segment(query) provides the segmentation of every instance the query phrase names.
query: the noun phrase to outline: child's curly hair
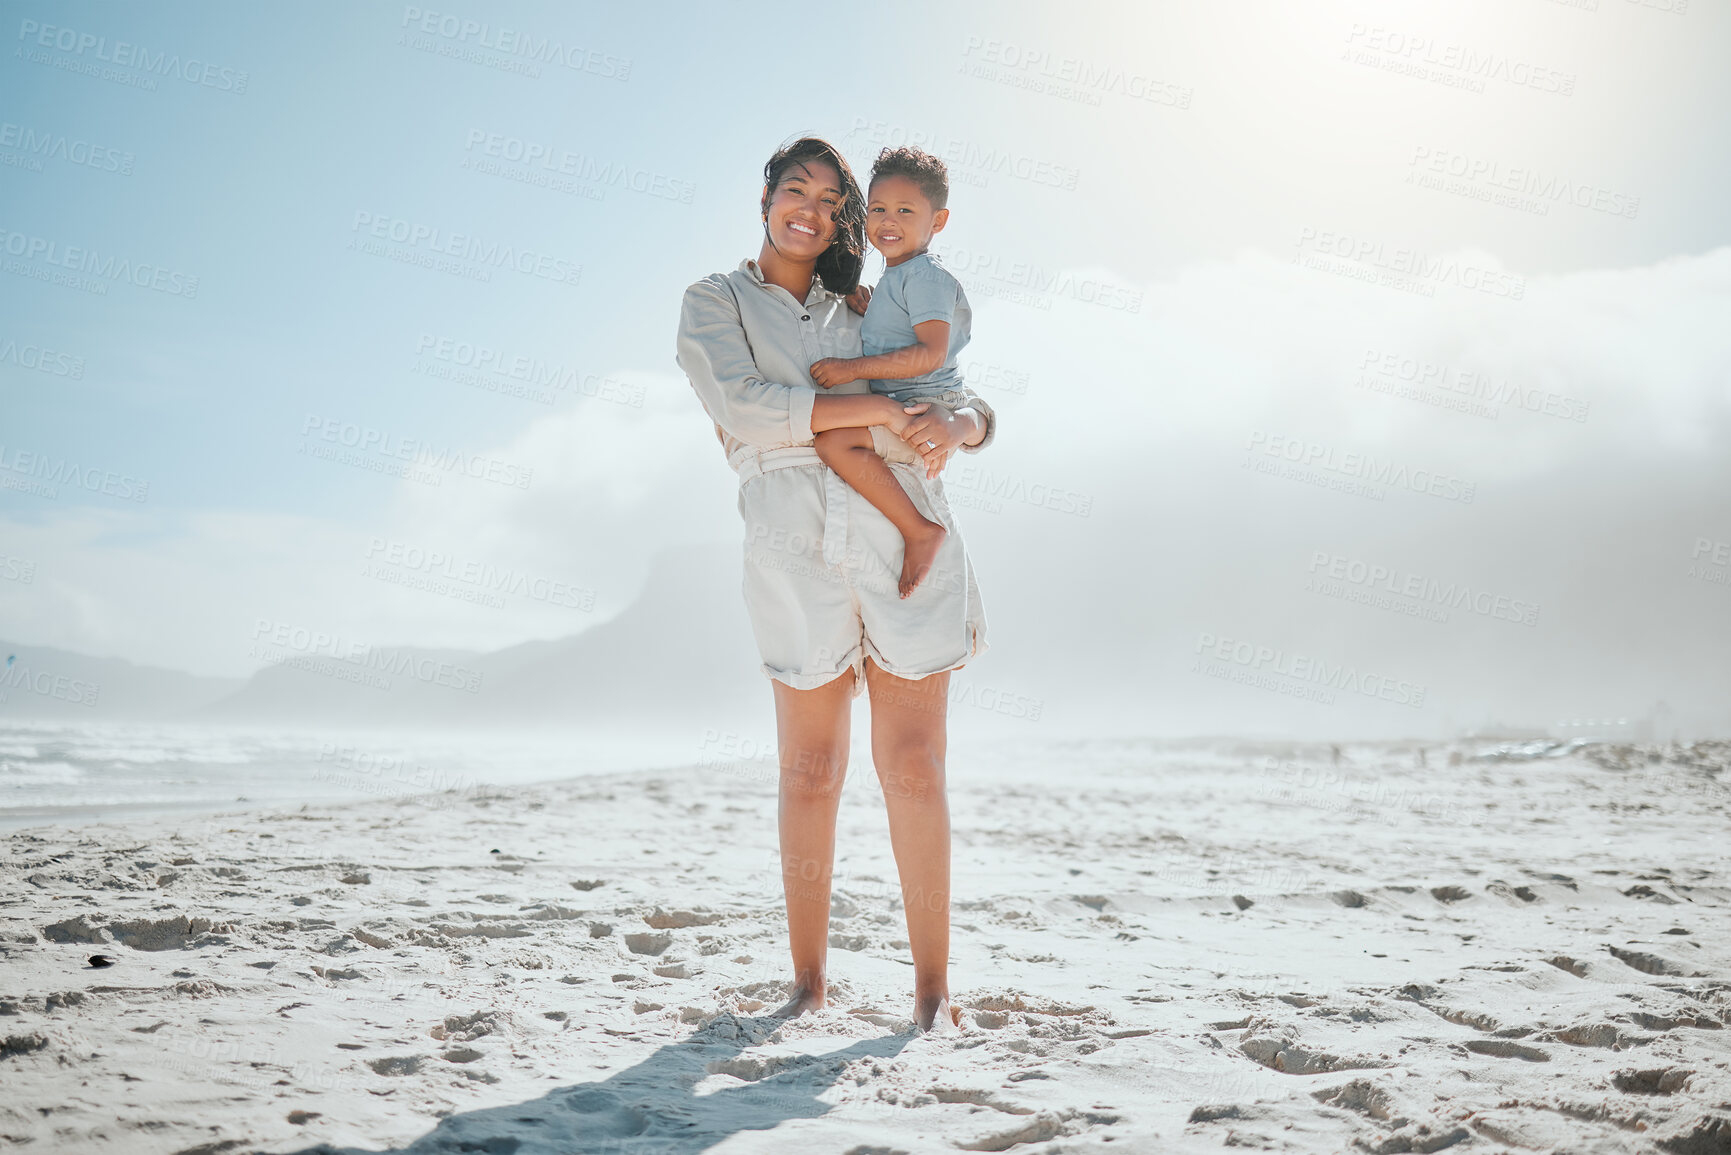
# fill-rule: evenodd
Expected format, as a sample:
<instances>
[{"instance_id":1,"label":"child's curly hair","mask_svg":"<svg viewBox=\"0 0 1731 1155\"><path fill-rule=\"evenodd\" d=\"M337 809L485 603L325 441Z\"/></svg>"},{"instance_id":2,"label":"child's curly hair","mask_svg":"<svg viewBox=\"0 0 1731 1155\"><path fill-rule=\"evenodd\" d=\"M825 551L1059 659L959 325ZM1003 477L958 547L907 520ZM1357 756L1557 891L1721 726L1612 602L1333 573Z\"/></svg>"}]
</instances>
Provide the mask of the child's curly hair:
<instances>
[{"instance_id":1,"label":"child's curly hair","mask_svg":"<svg viewBox=\"0 0 1731 1155\"><path fill-rule=\"evenodd\" d=\"M881 150L873 165L870 182L875 183L880 177L895 175L904 176L915 182L936 210L947 208L948 185L947 168L941 159L914 147L886 148Z\"/></svg>"}]
</instances>

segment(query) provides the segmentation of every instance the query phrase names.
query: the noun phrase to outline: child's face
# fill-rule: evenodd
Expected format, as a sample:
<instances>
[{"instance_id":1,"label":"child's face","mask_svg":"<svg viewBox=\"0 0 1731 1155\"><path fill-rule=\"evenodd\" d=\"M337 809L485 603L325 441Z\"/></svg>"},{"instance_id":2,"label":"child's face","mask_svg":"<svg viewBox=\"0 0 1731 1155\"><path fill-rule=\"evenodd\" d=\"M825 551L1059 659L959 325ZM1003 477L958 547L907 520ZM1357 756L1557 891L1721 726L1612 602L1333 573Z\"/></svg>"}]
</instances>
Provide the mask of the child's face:
<instances>
[{"instance_id":1,"label":"child's face","mask_svg":"<svg viewBox=\"0 0 1731 1155\"><path fill-rule=\"evenodd\" d=\"M930 201L917 183L906 176L891 174L874 179L869 191L866 215L866 230L869 241L885 257L887 264L894 265L927 250L934 234L942 230L948 219L948 208L934 210Z\"/></svg>"}]
</instances>

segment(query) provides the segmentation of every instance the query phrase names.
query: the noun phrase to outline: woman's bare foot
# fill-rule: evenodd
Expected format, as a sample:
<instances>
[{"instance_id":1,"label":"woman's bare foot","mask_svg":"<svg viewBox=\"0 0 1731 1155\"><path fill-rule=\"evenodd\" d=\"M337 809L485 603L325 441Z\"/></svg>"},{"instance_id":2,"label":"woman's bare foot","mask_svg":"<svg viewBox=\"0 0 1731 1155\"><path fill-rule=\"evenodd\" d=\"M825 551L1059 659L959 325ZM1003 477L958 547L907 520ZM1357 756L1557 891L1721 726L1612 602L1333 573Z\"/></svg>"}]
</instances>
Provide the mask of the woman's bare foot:
<instances>
[{"instance_id":1,"label":"woman's bare foot","mask_svg":"<svg viewBox=\"0 0 1731 1155\"><path fill-rule=\"evenodd\" d=\"M947 535L947 531L942 525L928 521L913 534L904 534L904 562L899 582L899 594L904 600L925 579Z\"/></svg>"},{"instance_id":2,"label":"woman's bare foot","mask_svg":"<svg viewBox=\"0 0 1731 1155\"><path fill-rule=\"evenodd\" d=\"M771 1013L772 1017L785 1018L796 1017L806 1012L822 1009L826 1002L826 985L820 981L815 984L797 986L788 1001Z\"/></svg>"},{"instance_id":3,"label":"woman's bare foot","mask_svg":"<svg viewBox=\"0 0 1731 1155\"><path fill-rule=\"evenodd\" d=\"M947 994L935 994L917 997L916 1002L916 1024L921 1032L930 1032L960 1031L961 1027L960 1011L951 1004Z\"/></svg>"}]
</instances>

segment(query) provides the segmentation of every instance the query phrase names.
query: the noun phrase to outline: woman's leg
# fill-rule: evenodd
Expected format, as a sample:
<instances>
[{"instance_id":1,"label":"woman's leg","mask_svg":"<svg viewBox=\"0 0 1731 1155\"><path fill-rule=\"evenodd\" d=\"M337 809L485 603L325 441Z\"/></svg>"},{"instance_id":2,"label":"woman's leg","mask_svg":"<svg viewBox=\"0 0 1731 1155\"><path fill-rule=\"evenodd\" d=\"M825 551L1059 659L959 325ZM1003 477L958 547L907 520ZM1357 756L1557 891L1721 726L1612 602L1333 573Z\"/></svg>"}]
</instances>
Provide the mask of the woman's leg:
<instances>
[{"instance_id":1,"label":"woman's leg","mask_svg":"<svg viewBox=\"0 0 1731 1155\"><path fill-rule=\"evenodd\" d=\"M826 996L826 962L836 817L847 764L854 675L851 670L825 685L811 690L796 690L774 681L780 766L778 822L783 880L795 987L788 1002L773 1013L787 1017L824 1007Z\"/></svg>"},{"instance_id":2,"label":"woman's leg","mask_svg":"<svg viewBox=\"0 0 1731 1155\"><path fill-rule=\"evenodd\" d=\"M866 678L871 704L871 730L873 758L885 798L893 852L896 859L915 970L916 1021L923 1030L930 1027L940 1003L948 999L948 962L950 939L950 832L945 783L946 732L949 673L936 674L916 681L893 676L867 660Z\"/></svg>"}]
</instances>

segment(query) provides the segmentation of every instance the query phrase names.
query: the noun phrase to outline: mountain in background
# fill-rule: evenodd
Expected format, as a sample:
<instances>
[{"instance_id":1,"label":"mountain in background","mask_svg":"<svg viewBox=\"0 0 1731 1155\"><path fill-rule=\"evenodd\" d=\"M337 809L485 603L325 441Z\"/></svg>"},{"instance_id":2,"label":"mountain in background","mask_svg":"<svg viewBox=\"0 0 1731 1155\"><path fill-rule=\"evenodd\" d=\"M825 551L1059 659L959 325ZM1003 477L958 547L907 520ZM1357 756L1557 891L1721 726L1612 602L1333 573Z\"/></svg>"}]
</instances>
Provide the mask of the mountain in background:
<instances>
[{"instance_id":1,"label":"mountain in background","mask_svg":"<svg viewBox=\"0 0 1731 1155\"><path fill-rule=\"evenodd\" d=\"M67 719L77 718L366 725L413 724L460 726L507 724L537 726L628 724L650 719L709 717L764 710L769 702L739 588L738 547L695 547L659 554L638 598L617 617L570 637L525 643L492 652L377 646L358 656L282 651L248 679L210 678L41 647L13 646L14 664L1 686L4 716Z\"/></svg>"},{"instance_id":2,"label":"mountain in background","mask_svg":"<svg viewBox=\"0 0 1731 1155\"><path fill-rule=\"evenodd\" d=\"M0 718L156 720L187 716L225 698L246 684L244 679L201 676L157 667L141 666L125 659L95 657L55 648L1 643L0 672Z\"/></svg>"},{"instance_id":3,"label":"mountain in background","mask_svg":"<svg viewBox=\"0 0 1731 1155\"><path fill-rule=\"evenodd\" d=\"M524 643L494 651L377 646L358 656L284 651L248 679L208 677L50 648L0 644L13 663L0 671L0 719L173 721L303 726L623 730L637 733L693 727L732 733L774 734L771 705L741 596L738 546L676 548L658 555L636 600L616 617L572 636ZM1083 699L1101 697L1098 733L1157 732L1159 720L1082 684L1087 672L1069 665L1046 671L1019 653L1030 640L1023 636L1007 655L993 654L957 675L951 686L951 729L981 728L1012 734L1033 726L1048 734L1078 721L1050 707L1053 681ZM1560 735L1622 741L1677 738L1680 728L1663 702L1654 713L1596 717L1546 727L1448 726L1452 736L1479 738ZM1024 633L1045 619L1024 613Z\"/></svg>"}]
</instances>

